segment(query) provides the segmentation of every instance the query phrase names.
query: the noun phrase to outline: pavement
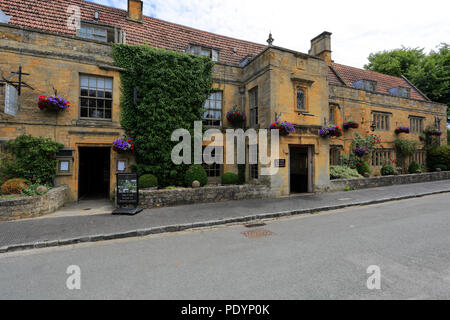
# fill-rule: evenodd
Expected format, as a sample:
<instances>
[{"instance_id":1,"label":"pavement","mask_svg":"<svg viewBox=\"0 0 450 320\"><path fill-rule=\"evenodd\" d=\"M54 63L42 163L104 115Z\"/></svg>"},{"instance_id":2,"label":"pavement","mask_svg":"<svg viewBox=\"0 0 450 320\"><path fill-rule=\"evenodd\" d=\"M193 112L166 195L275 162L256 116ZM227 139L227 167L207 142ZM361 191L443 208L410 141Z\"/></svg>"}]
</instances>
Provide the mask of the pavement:
<instances>
[{"instance_id":1,"label":"pavement","mask_svg":"<svg viewBox=\"0 0 450 320\"><path fill-rule=\"evenodd\" d=\"M265 226L247 228L242 225L235 225L134 238L0 254L0 299L113 299L212 300L219 299L232 300L363 299L419 299L450 299L450 226L448 193L424 197L360 207L347 208L315 215L303 215L268 221ZM166 319L181 319L180 308L161 309ZM80 290L68 290L67 283L74 285L74 269L68 266L79 266ZM380 276L380 288L367 287L367 282L376 275ZM370 266L378 267L379 273L368 272ZM249 238L248 233L262 237ZM203 303L185 302L197 306ZM217 302L217 310L224 306Z\"/></svg>"},{"instance_id":2,"label":"pavement","mask_svg":"<svg viewBox=\"0 0 450 320\"><path fill-rule=\"evenodd\" d=\"M274 219L288 216L308 214L357 206L367 205L444 193L450 193L450 180L404 185L398 185L385 187L344 192L302 195L275 199L265 199L190 205L167 208L145 210L137 216L114 216L109 213L86 215L78 215L56 216L51 218L0 222L0 253L68 245L79 243L92 242L135 237L222 225L250 222L255 220Z\"/></svg>"}]
</instances>

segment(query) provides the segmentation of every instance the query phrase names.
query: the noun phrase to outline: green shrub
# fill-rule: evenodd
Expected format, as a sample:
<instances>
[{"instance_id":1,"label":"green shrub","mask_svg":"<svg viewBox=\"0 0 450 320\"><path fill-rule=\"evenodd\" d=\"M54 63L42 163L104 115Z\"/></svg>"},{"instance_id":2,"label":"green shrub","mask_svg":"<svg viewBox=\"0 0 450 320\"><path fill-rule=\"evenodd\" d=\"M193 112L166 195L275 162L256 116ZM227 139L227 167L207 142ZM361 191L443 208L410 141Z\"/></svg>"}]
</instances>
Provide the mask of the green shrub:
<instances>
[{"instance_id":1,"label":"green shrub","mask_svg":"<svg viewBox=\"0 0 450 320\"><path fill-rule=\"evenodd\" d=\"M410 174L414 174L417 173L422 170L422 166L418 163L414 161L409 165L408 170L408 171Z\"/></svg>"},{"instance_id":2,"label":"green shrub","mask_svg":"<svg viewBox=\"0 0 450 320\"><path fill-rule=\"evenodd\" d=\"M431 169L435 168L438 165L444 165L448 168L450 168L450 145L444 145L446 146L437 147L430 150L427 154L427 166Z\"/></svg>"},{"instance_id":3,"label":"green shrub","mask_svg":"<svg viewBox=\"0 0 450 320\"><path fill-rule=\"evenodd\" d=\"M39 137L34 137L30 135L22 135L11 141L9 141L6 150L7 154L2 160L0 166L0 175L11 177L22 177L34 183L52 183L56 173L57 163L56 154L63 145L52 141L52 140Z\"/></svg>"},{"instance_id":4,"label":"green shrub","mask_svg":"<svg viewBox=\"0 0 450 320\"><path fill-rule=\"evenodd\" d=\"M371 170L369 165L366 161L362 161L358 163L357 164L357 170L359 174L363 176L368 173L369 175L371 172Z\"/></svg>"},{"instance_id":5,"label":"green shrub","mask_svg":"<svg viewBox=\"0 0 450 320\"><path fill-rule=\"evenodd\" d=\"M195 181L199 181L201 186L205 186L208 182L208 178L205 170L202 165L192 165L187 171L185 177L185 186L188 187L192 187L192 183Z\"/></svg>"},{"instance_id":6,"label":"green shrub","mask_svg":"<svg viewBox=\"0 0 450 320\"><path fill-rule=\"evenodd\" d=\"M381 173L384 177L385 176L395 175L395 171L394 167L387 165L389 166L385 166L381 169Z\"/></svg>"},{"instance_id":7,"label":"green shrub","mask_svg":"<svg viewBox=\"0 0 450 320\"><path fill-rule=\"evenodd\" d=\"M358 172L357 170L346 166L330 166L330 179L334 180L337 179L355 179L362 178L362 177Z\"/></svg>"},{"instance_id":8,"label":"green shrub","mask_svg":"<svg viewBox=\"0 0 450 320\"><path fill-rule=\"evenodd\" d=\"M237 184L239 180L239 176L234 173L226 173L222 175L221 180L223 185L228 185Z\"/></svg>"},{"instance_id":9,"label":"green shrub","mask_svg":"<svg viewBox=\"0 0 450 320\"><path fill-rule=\"evenodd\" d=\"M25 179L21 178L14 178L16 179L11 179L5 182L1 187L1 194L5 195L14 194L21 194L23 191L28 189L31 184L31 182Z\"/></svg>"},{"instance_id":10,"label":"green shrub","mask_svg":"<svg viewBox=\"0 0 450 320\"><path fill-rule=\"evenodd\" d=\"M434 165L434 170L438 169L438 168L442 170L440 171L447 171L448 169L449 168L445 165L439 164L435 166Z\"/></svg>"},{"instance_id":11,"label":"green shrub","mask_svg":"<svg viewBox=\"0 0 450 320\"><path fill-rule=\"evenodd\" d=\"M158 181L156 177L154 175L150 174L146 174L146 175L141 176L138 181L139 188L145 189L148 188L153 188L158 186Z\"/></svg>"}]
</instances>

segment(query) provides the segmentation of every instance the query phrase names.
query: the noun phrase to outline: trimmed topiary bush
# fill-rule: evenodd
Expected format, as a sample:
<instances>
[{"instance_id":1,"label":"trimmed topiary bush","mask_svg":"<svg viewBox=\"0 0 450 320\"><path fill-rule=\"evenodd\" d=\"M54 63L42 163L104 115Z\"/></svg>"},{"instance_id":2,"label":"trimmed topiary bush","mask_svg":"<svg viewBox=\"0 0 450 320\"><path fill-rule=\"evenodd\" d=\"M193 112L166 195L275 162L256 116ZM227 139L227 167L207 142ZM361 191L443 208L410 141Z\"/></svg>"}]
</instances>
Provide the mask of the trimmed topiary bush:
<instances>
[{"instance_id":1,"label":"trimmed topiary bush","mask_svg":"<svg viewBox=\"0 0 450 320\"><path fill-rule=\"evenodd\" d=\"M21 194L23 191L28 189L31 184L31 182L25 179L21 178L14 178L16 179L11 179L5 182L1 187L1 194L5 195L16 194Z\"/></svg>"},{"instance_id":2,"label":"trimmed topiary bush","mask_svg":"<svg viewBox=\"0 0 450 320\"><path fill-rule=\"evenodd\" d=\"M334 180L339 179L355 179L362 178L364 177L360 175L357 170L346 166L330 166L330 179Z\"/></svg>"},{"instance_id":3,"label":"trimmed topiary bush","mask_svg":"<svg viewBox=\"0 0 450 320\"><path fill-rule=\"evenodd\" d=\"M144 189L149 188L153 188L158 186L158 181L156 177L154 175L150 174L146 174L146 175L141 176L138 181L139 188Z\"/></svg>"},{"instance_id":4,"label":"trimmed topiary bush","mask_svg":"<svg viewBox=\"0 0 450 320\"><path fill-rule=\"evenodd\" d=\"M420 172L422 170L422 166L418 163L414 161L409 165L408 171L410 174L414 174Z\"/></svg>"},{"instance_id":5,"label":"trimmed topiary bush","mask_svg":"<svg viewBox=\"0 0 450 320\"><path fill-rule=\"evenodd\" d=\"M442 170L440 171L447 171L448 169L449 168L445 165L439 164L435 166L434 167L435 172L437 168L438 170L438 168Z\"/></svg>"},{"instance_id":6,"label":"trimmed topiary bush","mask_svg":"<svg viewBox=\"0 0 450 320\"><path fill-rule=\"evenodd\" d=\"M203 188L208 182L208 178L205 169L200 165L192 165L187 171L185 177L185 186L187 187L191 187L193 182L196 181L200 182L200 184Z\"/></svg>"},{"instance_id":7,"label":"trimmed topiary bush","mask_svg":"<svg viewBox=\"0 0 450 320\"><path fill-rule=\"evenodd\" d=\"M239 180L239 176L234 173L226 173L222 175L221 180L223 185L230 185L237 184Z\"/></svg>"},{"instance_id":8,"label":"trimmed topiary bush","mask_svg":"<svg viewBox=\"0 0 450 320\"><path fill-rule=\"evenodd\" d=\"M387 165L389 166L384 166L381 170L382 177L383 176L388 176L395 175L395 171L394 167Z\"/></svg>"}]
</instances>

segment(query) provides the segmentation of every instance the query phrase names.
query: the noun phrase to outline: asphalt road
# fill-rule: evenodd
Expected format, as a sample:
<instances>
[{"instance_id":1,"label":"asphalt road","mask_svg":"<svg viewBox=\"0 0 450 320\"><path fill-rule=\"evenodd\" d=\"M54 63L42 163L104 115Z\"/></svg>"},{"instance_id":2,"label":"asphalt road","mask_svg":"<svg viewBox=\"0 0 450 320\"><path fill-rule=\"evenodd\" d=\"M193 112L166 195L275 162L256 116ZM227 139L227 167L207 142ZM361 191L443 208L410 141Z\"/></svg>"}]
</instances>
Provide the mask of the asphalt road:
<instances>
[{"instance_id":1,"label":"asphalt road","mask_svg":"<svg viewBox=\"0 0 450 320\"><path fill-rule=\"evenodd\" d=\"M347 209L316 215L292 218L268 222L266 226L250 229L240 226L230 226L222 228L74 246L4 254L0 255L0 299L375 299L450 299L450 194ZM81 290L68 290L66 284L67 268L72 265L79 266L81 271ZM381 290L368 290L367 283L369 266L379 266L381 273ZM241 233L258 229L270 231L272 235L255 239L248 238Z\"/></svg>"}]
</instances>

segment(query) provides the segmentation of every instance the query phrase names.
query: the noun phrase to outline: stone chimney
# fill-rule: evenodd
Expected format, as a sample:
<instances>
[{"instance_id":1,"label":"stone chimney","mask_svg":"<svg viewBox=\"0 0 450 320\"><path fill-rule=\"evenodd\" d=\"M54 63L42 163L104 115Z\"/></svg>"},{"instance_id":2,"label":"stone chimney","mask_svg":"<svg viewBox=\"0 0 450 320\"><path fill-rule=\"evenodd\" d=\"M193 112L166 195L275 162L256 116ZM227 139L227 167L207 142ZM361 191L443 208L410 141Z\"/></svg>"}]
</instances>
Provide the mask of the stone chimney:
<instances>
[{"instance_id":1,"label":"stone chimney","mask_svg":"<svg viewBox=\"0 0 450 320\"><path fill-rule=\"evenodd\" d=\"M139 0L128 0L128 19L132 21L138 22L142 22L143 16L143 1Z\"/></svg>"},{"instance_id":2,"label":"stone chimney","mask_svg":"<svg viewBox=\"0 0 450 320\"><path fill-rule=\"evenodd\" d=\"M332 33L326 31L311 40L311 49L309 50L309 54L312 55L319 57L326 61L330 66L332 61L331 55L332 51L331 50L331 37Z\"/></svg>"}]
</instances>

